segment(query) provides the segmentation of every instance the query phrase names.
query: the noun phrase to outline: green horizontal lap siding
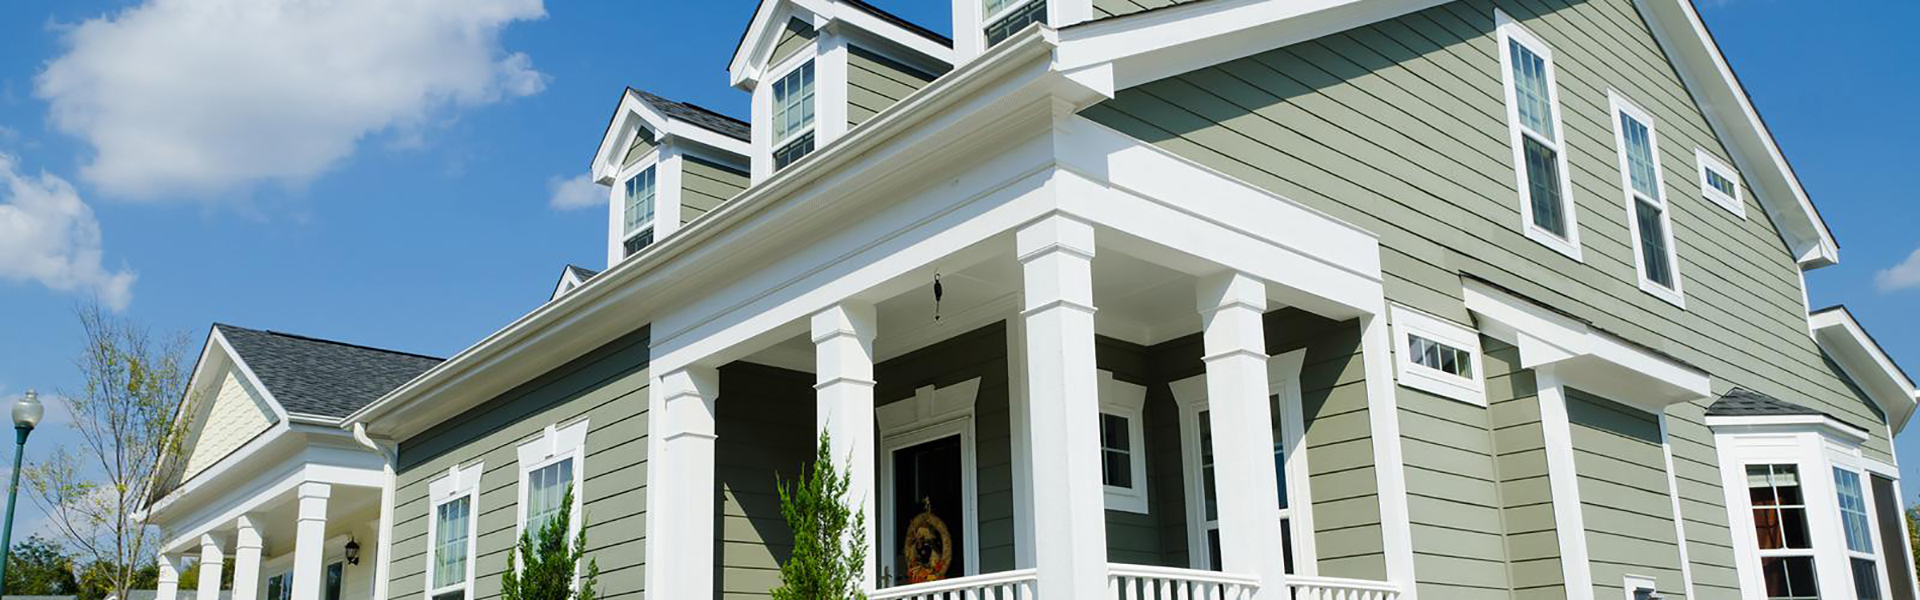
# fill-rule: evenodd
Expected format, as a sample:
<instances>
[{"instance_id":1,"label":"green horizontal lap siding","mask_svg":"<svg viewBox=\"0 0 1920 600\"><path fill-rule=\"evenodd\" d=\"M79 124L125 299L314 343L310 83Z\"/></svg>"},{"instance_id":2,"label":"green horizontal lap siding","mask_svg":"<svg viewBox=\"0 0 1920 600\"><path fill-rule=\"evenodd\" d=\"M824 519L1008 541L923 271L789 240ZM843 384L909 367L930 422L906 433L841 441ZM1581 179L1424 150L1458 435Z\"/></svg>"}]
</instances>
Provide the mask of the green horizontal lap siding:
<instances>
[{"instance_id":1,"label":"green horizontal lap siding","mask_svg":"<svg viewBox=\"0 0 1920 600\"><path fill-rule=\"evenodd\" d=\"M390 595L400 599L424 594L430 482L446 475L450 467L484 462L478 504L474 599L499 597L499 577L516 534L519 468L516 447L539 436L548 425L571 423L585 416L590 422L585 458L580 462L589 554L601 566L601 592L608 597L637 597L644 590L647 421L648 337L643 329L593 351L455 418L399 443Z\"/></svg>"},{"instance_id":2,"label":"green horizontal lap siding","mask_svg":"<svg viewBox=\"0 0 1920 600\"><path fill-rule=\"evenodd\" d=\"M778 66L780 62L795 54L814 40L817 34L812 25L798 19L791 19L777 41L768 64L769 67Z\"/></svg>"},{"instance_id":3,"label":"green horizontal lap siding","mask_svg":"<svg viewBox=\"0 0 1920 600\"><path fill-rule=\"evenodd\" d=\"M630 167L638 163L654 149L656 145L653 135L645 129L641 129L640 134L635 137L624 156L623 167Z\"/></svg>"},{"instance_id":4,"label":"green horizontal lap siding","mask_svg":"<svg viewBox=\"0 0 1920 600\"><path fill-rule=\"evenodd\" d=\"M848 45L848 117L850 125L858 125L931 82L936 75L924 72L856 45Z\"/></svg>"},{"instance_id":5,"label":"green horizontal lap siding","mask_svg":"<svg viewBox=\"0 0 1920 600\"><path fill-rule=\"evenodd\" d=\"M1014 535L1008 358L1005 323L995 323L875 365L876 400L881 406L912 398L917 388L930 385L945 388L977 377L981 379L972 419L976 446L978 542L981 574L1014 569Z\"/></svg>"},{"instance_id":6,"label":"green horizontal lap siding","mask_svg":"<svg viewBox=\"0 0 1920 600\"><path fill-rule=\"evenodd\" d=\"M1378 234L1388 298L1459 322L1470 322L1462 302L1459 274L1470 273L1593 323L1596 327L1678 358L1713 375L1717 393L1739 385L1821 410L1872 433L1865 454L1892 462L1882 415L1851 386L1808 337L1797 266L1765 212L1748 192L1746 220L1702 198L1693 151L1698 147L1724 159L1726 154L1630 0L1463 0L1130 88L1081 113L1090 119ZM1573 261L1523 236L1493 15L1496 4L1552 46L1584 262ZM1654 116L1687 308L1682 310L1639 290L1607 90L1619 90ZM1684 520L1702 597L1730 597L1732 563L1711 439L1699 403L1670 410ZM1436 447L1462 449L1485 443L1472 427L1448 427L1436 412L1444 401L1402 390L1403 445L1411 457ZM1436 496L1485 494L1469 473L1434 473L1412 458L1408 468L1412 494L1437 484ZM1449 560L1415 564L1421 580L1482 572ZM1446 524L1415 502L1415 535Z\"/></svg>"},{"instance_id":7,"label":"green horizontal lap siding","mask_svg":"<svg viewBox=\"0 0 1920 600\"><path fill-rule=\"evenodd\" d=\"M1497 436L1491 410L1405 387L1397 387L1414 560L1421 595L1446 598L1508 598L1511 589L1505 519L1511 512L1504 500L1507 482L1500 468L1501 442L1511 440ZM1524 462L1515 462L1516 479L1525 475ZM1528 481L1513 482L1524 492Z\"/></svg>"},{"instance_id":8,"label":"green horizontal lap siding","mask_svg":"<svg viewBox=\"0 0 1920 600\"><path fill-rule=\"evenodd\" d=\"M1531 370L1521 369L1517 348L1482 335L1483 367L1489 405L1488 414L1491 427L1498 495L1509 587L1516 598L1565 597L1565 586L1549 479L1535 376Z\"/></svg>"},{"instance_id":9,"label":"green horizontal lap siding","mask_svg":"<svg viewBox=\"0 0 1920 600\"><path fill-rule=\"evenodd\" d=\"M681 220L683 225L713 210L745 189L749 182L749 175L742 170L691 155L683 155L682 168L682 203Z\"/></svg>"},{"instance_id":10,"label":"green horizontal lap siding","mask_svg":"<svg viewBox=\"0 0 1920 600\"><path fill-rule=\"evenodd\" d=\"M1303 348L1307 350L1301 373L1302 414L1305 431L1319 572L1326 576L1379 580L1385 579L1385 563L1359 327L1354 321L1336 322L1294 308L1267 313L1265 323L1267 353L1277 355ZM1163 564L1190 565L1184 493L1184 469L1179 447L1178 412L1166 384L1204 373L1201 336L1195 334L1153 346L1148 355L1157 383L1149 387L1148 418L1174 422L1149 426L1150 470L1159 468L1150 500L1162 527Z\"/></svg>"},{"instance_id":11,"label":"green horizontal lap siding","mask_svg":"<svg viewBox=\"0 0 1920 600\"><path fill-rule=\"evenodd\" d=\"M1653 577L1660 592L1669 598L1683 598L1685 593L1659 422L1654 415L1576 390L1567 389L1567 407L1576 473L1596 597L1624 597L1623 577L1630 574Z\"/></svg>"},{"instance_id":12,"label":"green horizontal lap siding","mask_svg":"<svg viewBox=\"0 0 1920 600\"><path fill-rule=\"evenodd\" d=\"M1148 10L1176 5L1194 1L1195 0L1094 0L1093 5L1093 13L1096 19L1127 15Z\"/></svg>"},{"instance_id":13,"label":"green horizontal lap siding","mask_svg":"<svg viewBox=\"0 0 1920 600\"><path fill-rule=\"evenodd\" d=\"M1116 339L1096 337L1096 364L1099 369L1112 372L1116 380L1143 386L1149 389L1142 417L1144 447L1135 451L1145 453L1147 465L1148 510L1145 514L1113 510L1106 510L1107 559L1114 563L1186 567L1185 538L1180 536L1174 556L1169 555L1170 539L1165 535L1166 519L1171 518L1184 523L1184 485L1179 476L1181 453L1177 407L1169 394L1154 394L1154 388L1162 387L1153 375L1149 348Z\"/></svg>"},{"instance_id":14,"label":"green horizontal lap siding","mask_svg":"<svg viewBox=\"0 0 1920 600\"><path fill-rule=\"evenodd\" d=\"M793 481L815 456L815 393L811 374L737 361L720 369L720 398L716 404L715 472L721 503L717 536L716 584L723 599L766 598L780 583L779 566L792 555L792 536L780 512L776 481Z\"/></svg>"}]
</instances>

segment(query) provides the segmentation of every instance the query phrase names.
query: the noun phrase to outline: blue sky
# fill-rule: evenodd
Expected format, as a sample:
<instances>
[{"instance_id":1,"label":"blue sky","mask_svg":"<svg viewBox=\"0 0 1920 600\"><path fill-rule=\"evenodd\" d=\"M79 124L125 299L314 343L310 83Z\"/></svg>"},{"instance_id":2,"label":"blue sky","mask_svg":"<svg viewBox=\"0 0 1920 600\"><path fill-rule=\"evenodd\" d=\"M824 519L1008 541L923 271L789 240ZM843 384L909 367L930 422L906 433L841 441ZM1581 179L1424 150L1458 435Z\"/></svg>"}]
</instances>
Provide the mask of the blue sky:
<instances>
[{"instance_id":1,"label":"blue sky","mask_svg":"<svg viewBox=\"0 0 1920 600\"><path fill-rule=\"evenodd\" d=\"M264 3L209 0L228 21L177 9L178 0L0 2L0 400L30 389L74 389L78 328L71 309L84 296L97 295L159 330L186 331L196 346L214 321L448 356L544 301L563 264L602 265L605 210L555 208L555 184L582 176L624 85L742 115L749 96L726 86L725 64L755 4L752 0L700 2L565 2L542 7L540 0L477 0L419 9L413 21L394 20L386 2L346 0L326 16L259 9ZM1709 0L1701 11L1843 246L1843 264L1809 275L1814 305L1848 304L1899 361L1920 373L1920 203L1908 185L1920 126L1907 108L1920 89L1920 46L1905 25L1920 20L1920 2L1846 2L1852 10L1789 0ZM892 0L879 3L939 31L948 29L947 2ZM29 459L71 435L55 419L36 438ZM22 506L23 524L38 520L38 510ZM1917 442L1911 434L1899 440L1903 455Z\"/></svg>"}]
</instances>

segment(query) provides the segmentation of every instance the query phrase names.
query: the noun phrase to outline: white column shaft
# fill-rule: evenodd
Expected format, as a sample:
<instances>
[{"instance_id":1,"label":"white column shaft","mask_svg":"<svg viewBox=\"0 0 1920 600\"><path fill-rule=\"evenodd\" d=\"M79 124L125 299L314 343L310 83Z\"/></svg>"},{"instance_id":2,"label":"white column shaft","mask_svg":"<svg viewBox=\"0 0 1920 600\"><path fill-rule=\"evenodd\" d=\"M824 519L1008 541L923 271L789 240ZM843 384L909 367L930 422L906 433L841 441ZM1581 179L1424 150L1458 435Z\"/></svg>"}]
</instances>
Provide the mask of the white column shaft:
<instances>
[{"instance_id":1,"label":"white column shaft","mask_svg":"<svg viewBox=\"0 0 1920 600\"><path fill-rule=\"evenodd\" d=\"M828 436L832 444L830 451L836 466L849 477L849 502L865 517L864 540L870 546L877 542L875 439L875 415L873 342L876 331L875 309L872 304L845 302L814 315L811 320L812 338L816 346L817 431ZM876 551L868 550L862 589L874 589L876 582L874 563Z\"/></svg>"},{"instance_id":2,"label":"white column shaft","mask_svg":"<svg viewBox=\"0 0 1920 600\"><path fill-rule=\"evenodd\" d=\"M688 366L662 375L653 387L661 412L655 426L660 439L660 454L649 458L658 478L649 482L649 495L653 500L649 517L656 530L649 532L649 556L660 557L648 562L649 597L655 600L710 597L714 594L715 502L715 475L716 407L719 380L716 368L700 366Z\"/></svg>"},{"instance_id":3,"label":"white column shaft","mask_svg":"<svg viewBox=\"0 0 1920 600\"><path fill-rule=\"evenodd\" d=\"M298 511L296 525L291 600L320 600L322 589L326 530L327 524L327 507L331 492L330 484L307 482L298 487Z\"/></svg>"},{"instance_id":4,"label":"white column shaft","mask_svg":"<svg viewBox=\"0 0 1920 600\"><path fill-rule=\"evenodd\" d=\"M1215 489L1220 527L1221 564L1227 572L1260 577L1262 583L1257 599L1285 599L1282 535L1278 510L1278 485L1272 455L1274 447L1263 317L1266 306L1266 284L1243 273L1230 272L1201 278L1198 288L1198 307L1204 322L1203 345L1215 471Z\"/></svg>"},{"instance_id":5,"label":"white column shaft","mask_svg":"<svg viewBox=\"0 0 1920 600\"><path fill-rule=\"evenodd\" d=\"M232 600L254 600L258 596L261 559L263 540L252 518L243 515L236 522L234 569L232 580Z\"/></svg>"},{"instance_id":6,"label":"white column shaft","mask_svg":"<svg viewBox=\"0 0 1920 600\"><path fill-rule=\"evenodd\" d=\"M1095 357L1091 262L1094 255L1094 230L1086 223L1056 214L1017 231L1018 256L1023 266L1023 316L1027 345L1029 451L1034 485L1032 514L1035 536L1035 563L1039 578L1039 598L1089 598L1103 595L1107 573L1104 498L1099 455L1098 420L1099 408Z\"/></svg>"},{"instance_id":7,"label":"white column shaft","mask_svg":"<svg viewBox=\"0 0 1920 600\"><path fill-rule=\"evenodd\" d=\"M158 573L155 600L178 600L179 566L177 557L161 554L158 560Z\"/></svg>"},{"instance_id":8,"label":"white column shaft","mask_svg":"<svg viewBox=\"0 0 1920 600\"><path fill-rule=\"evenodd\" d=\"M225 557L225 552L220 540L211 534L202 535L200 563L198 567L198 576L197 597L205 599L217 599L220 588Z\"/></svg>"}]
</instances>

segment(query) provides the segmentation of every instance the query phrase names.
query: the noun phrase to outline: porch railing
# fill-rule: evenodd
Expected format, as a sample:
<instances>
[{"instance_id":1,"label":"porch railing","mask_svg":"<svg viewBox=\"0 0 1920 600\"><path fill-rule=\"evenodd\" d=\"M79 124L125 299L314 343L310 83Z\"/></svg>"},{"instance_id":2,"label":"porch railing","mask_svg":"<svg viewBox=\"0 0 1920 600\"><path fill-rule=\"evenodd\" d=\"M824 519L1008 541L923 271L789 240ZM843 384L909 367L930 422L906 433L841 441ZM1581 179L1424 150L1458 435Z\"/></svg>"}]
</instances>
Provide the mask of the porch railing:
<instances>
[{"instance_id":1,"label":"porch railing","mask_svg":"<svg viewBox=\"0 0 1920 600\"><path fill-rule=\"evenodd\" d=\"M1398 586L1387 582L1321 577L1289 576L1286 583L1292 591L1292 600L1399 600L1401 592Z\"/></svg>"},{"instance_id":2,"label":"porch railing","mask_svg":"<svg viewBox=\"0 0 1920 600\"><path fill-rule=\"evenodd\" d=\"M1109 566L1108 589L1108 600L1250 600L1259 586L1256 579L1226 573L1178 568L1122 564L1113 564Z\"/></svg>"},{"instance_id":3,"label":"porch railing","mask_svg":"<svg viewBox=\"0 0 1920 600\"><path fill-rule=\"evenodd\" d=\"M871 600L1035 600L1036 571L1032 569L1022 569L961 578L880 589L868 595Z\"/></svg>"}]
</instances>

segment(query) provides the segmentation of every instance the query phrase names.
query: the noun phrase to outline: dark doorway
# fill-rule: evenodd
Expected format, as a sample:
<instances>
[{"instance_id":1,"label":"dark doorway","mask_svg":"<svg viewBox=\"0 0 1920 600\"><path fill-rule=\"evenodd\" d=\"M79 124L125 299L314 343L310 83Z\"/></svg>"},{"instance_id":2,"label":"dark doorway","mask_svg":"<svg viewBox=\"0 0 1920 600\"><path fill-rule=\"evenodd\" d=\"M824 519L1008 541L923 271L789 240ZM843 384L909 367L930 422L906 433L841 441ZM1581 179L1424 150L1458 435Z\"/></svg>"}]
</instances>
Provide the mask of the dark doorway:
<instances>
[{"instance_id":1,"label":"dark doorway","mask_svg":"<svg viewBox=\"0 0 1920 600\"><path fill-rule=\"evenodd\" d=\"M883 532L893 540L896 551L892 561L895 566L890 578L894 586L961 577L966 573L965 554L963 463L961 436L954 435L896 450L893 454L893 520Z\"/></svg>"}]
</instances>

